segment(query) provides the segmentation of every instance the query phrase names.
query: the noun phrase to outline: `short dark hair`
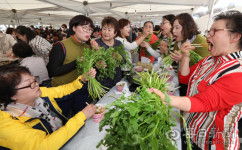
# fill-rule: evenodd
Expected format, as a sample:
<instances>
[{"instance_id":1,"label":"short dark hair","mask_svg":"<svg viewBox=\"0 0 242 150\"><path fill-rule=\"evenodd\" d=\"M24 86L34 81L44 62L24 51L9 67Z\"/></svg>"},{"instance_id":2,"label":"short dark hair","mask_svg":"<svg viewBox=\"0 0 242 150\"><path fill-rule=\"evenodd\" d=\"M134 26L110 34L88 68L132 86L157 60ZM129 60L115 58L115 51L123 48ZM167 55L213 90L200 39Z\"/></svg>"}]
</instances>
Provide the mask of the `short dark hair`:
<instances>
[{"instance_id":1,"label":"short dark hair","mask_svg":"<svg viewBox=\"0 0 242 150\"><path fill-rule=\"evenodd\" d=\"M63 27L67 28L67 25L66 24L62 24L61 28L62 27L65 26Z\"/></svg>"},{"instance_id":2,"label":"short dark hair","mask_svg":"<svg viewBox=\"0 0 242 150\"><path fill-rule=\"evenodd\" d=\"M164 16L161 18L168 20L170 23L171 25L175 17L175 15L171 14L169 14Z\"/></svg>"},{"instance_id":3,"label":"short dark hair","mask_svg":"<svg viewBox=\"0 0 242 150\"><path fill-rule=\"evenodd\" d=\"M184 40L189 39L190 39L195 35L199 34L200 32L199 33L198 28L194 20L190 14L186 13L182 13L180 14L174 17L176 18L173 19L172 26L175 20L178 20L179 23L182 27L182 32L184 39Z\"/></svg>"},{"instance_id":4,"label":"short dark hair","mask_svg":"<svg viewBox=\"0 0 242 150\"><path fill-rule=\"evenodd\" d=\"M4 104L5 106L6 107L9 103L14 102L11 98L13 96L17 93L16 87L21 81L21 75L24 74L30 74L30 71L25 67L14 64L12 65L5 65L0 68L0 102Z\"/></svg>"},{"instance_id":5,"label":"short dark hair","mask_svg":"<svg viewBox=\"0 0 242 150\"><path fill-rule=\"evenodd\" d=\"M119 26L119 29L117 33L117 36L121 37L121 33L120 29L122 29L129 24L130 24L130 21L127 19L122 18L122 20L121 18L118 22Z\"/></svg>"},{"instance_id":6,"label":"short dark hair","mask_svg":"<svg viewBox=\"0 0 242 150\"><path fill-rule=\"evenodd\" d=\"M14 28L8 28L7 27L6 34L12 34L14 32Z\"/></svg>"},{"instance_id":7,"label":"short dark hair","mask_svg":"<svg viewBox=\"0 0 242 150\"><path fill-rule=\"evenodd\" d=\"M226 20L227 21L226 26L226 28L231 29L233 30L229 32L236 33L238 33L242 35L242 13L238 11L232 10L234 11L229 11L220 13L219 15L215 16L214 21L222 20ZM241 50L242 46L242 36L240 39L239 47Z\"/></svg>"},{"instance_id":8,"label":"short dark hair","mask_svg":"<svg viewBox=\"0 0 242 150\"><path fill-rule=\"evenodd\" d=\"M34 53L32 49L27 43L23 42L18 42L20 43L16 43L12 48L14 55L18 57L23 58L29 57L33 55L34 55Z\"/></svg>"},{"instance_id":9,"label":"short dark hair","mask_svg":"<svg viewBox=\"0 0 242 150\"><path fill-rule=\"evenodd\" d=\"M105 18L103 19L101 25L102 23L102 29L104 25L110 25L114 27L114 33L117 33L119 29L117 18L116 20L114 17L108 16L107 17L103 17Z\"/></svg>"},{"instance_id":10,"label":"short dark hair","mask_svg":"<svg viewBox=\"0 0 242 150\"><path fill-rule=\"evenodd\" d=\"M19 34L23 36L26 35L27 39L28 42L35 38L36 37L36 33L29 28L30 27L22 26L18 26L14 31L14 32Z\"/></svg>"},{"instance_id":11,"label":"short dark hair","mask_svg":"<svg viewBox=\"0 0 242 150\"><path fill-rule=\"evenodd\" d=\"M90 26L93 30L94 29L94 25L92 20L90 18L83 15L78 15L74 17L70 20L69 25L69 33L70 35L74 35L76 33L73 31L73 27L77 27L79 25L86 25L90 24Z\"/></svg>"}]
</instances>

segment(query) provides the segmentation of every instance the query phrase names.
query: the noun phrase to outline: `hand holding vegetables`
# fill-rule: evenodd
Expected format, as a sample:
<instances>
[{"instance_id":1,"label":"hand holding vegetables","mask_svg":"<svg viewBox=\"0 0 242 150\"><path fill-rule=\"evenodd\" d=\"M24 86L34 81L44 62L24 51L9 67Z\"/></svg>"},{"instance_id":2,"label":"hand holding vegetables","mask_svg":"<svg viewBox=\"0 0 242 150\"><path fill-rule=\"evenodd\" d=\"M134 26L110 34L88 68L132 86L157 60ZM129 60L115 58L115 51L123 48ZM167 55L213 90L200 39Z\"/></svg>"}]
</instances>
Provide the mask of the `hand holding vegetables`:
<instances>
[{"instance_id":1,"label":"hand holding vegetables","mask_svg":"<svg viewBox=\"0 0 242 150\"><path fill-rule=\"evenodd\" d=\"M104 61L97 61L96 66L98 69L102 69L100 68L104 69L108 66L107 65Z\"/></svg>"},{"instance_id":2,"label":"hand holding vegetables","mask_svg":"<svg viewBox=\"0 0 242 150\"><path fill-rule=\"evenodd\" d=\"M82 111L85 115L88 120L90 118L95 114L96 110L96 106L92 104L90 104L86 106Z\"/></svg>"},{"instance_id":3,"label":"hand holding vegetables","mask_svg":"<svg viewBox=\"0 0 242 150\"><path fill-rule=\"evenodd\" d=\"M194 50L195 48L193 45L192 47L190 42L186 42L182 44L180 48L181 52L182 50L183 56L184 57L190 57L190 50Z\"/></svg>"},{"instance_id":4,"label":"hand holding vegetables","mask_svg":"<svg viewBox=\"0 0 242 150\"><path fill-rule=\"evenodd\" d=\"M161 41L160 44L160 53L163 54L167 55L169 51L168 47L167 46L167 42L163 41Z\"/></svg>"},{"instance_id":5,"label":"hand holding vegetables","mask_svg":"<svg viewBox=\"0 0 242 150\"><path fill-rule=\"evenodd\" d=\"M172 60L180 62L182 58L183 55L179 52L176 50L173 52L175 53L171 53L170 58L171 56Z\"/></svg>"},{"instance_id":6,"label":"hand holding vegetables","mask_svg":"<svg viewBox=\"0 0 242 150\"><path fill-rule=\"evenodd\" d=\"M120 52L114 52L113 54L113 58L119 61L120 61L124 58L118 53Z\"/></svg>"},{"instance_id":7,"label":"hand holding vegetables","mask_svg":"<svg viewBox=\"0 0 242 150\"><path fill-rule=\"evenodd\" d=\"M99 50L99 46L97 42L95 40L91 40L90 43L92 48L96 49L94 50Z\"/></svg>"},{"instance_id":8,"label":"hand holding vegetables","mask_svg":"<svg viewBox=\"0 0 242 150\"><path fill-rule=\"evenodd\" d=\"M140 46L143 47L144 47L148 49L150 46L151 45L147 42L143 41Z\"/></svg>"},{"instance_id":9,"label":"hand holding vegetables","mask_svg":"<svg viewBox=\"0 0 242 150\"><path fill-rule=\"evenodd\" d=\"M152 87L153 88L148 89L150 93L154 93L153 92L160 97L162 102L166 105L168 105L167 101L166 103L165 100L165 94L163 93L159 90Z\"/></svg>"},{"instance_id":10,"label":"hand holding vegetables","mask_svg":"<svg viewBox=\"0 0 242 150\"><path fill-rule=\"evenodd\" d=\"M96 70L94 68L90 68L92 69L84 75L82 75L81 80L85 82L88 81L88 78L87 78L90 74L91 76L91 78L95 78L96 74Z\"/></svg>"}]
</instances>

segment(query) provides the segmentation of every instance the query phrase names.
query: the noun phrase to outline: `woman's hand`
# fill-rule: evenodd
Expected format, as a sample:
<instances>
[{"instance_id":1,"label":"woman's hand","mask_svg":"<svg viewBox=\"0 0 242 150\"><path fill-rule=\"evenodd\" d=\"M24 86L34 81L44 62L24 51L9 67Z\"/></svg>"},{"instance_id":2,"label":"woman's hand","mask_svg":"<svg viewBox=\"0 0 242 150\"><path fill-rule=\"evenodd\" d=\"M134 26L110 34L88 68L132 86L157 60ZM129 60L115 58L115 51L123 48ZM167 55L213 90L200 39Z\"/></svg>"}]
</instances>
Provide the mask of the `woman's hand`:
<instances>
[{"instance_id":1,"label":"woman's hand","mask_svg":"<svg viewBox=\"0 0 242 150\"><path fill-rule=\"evenodd\" d=\"M96 74L96 70L94 68L90 68L92 69L84 75L82 75L81 80L85 82L88 81L88 78L87 78L90 74L91 76L91 78L95 78Z\"/></svg>"},{"instance_id":2,"label":"woman's hand","mask_svg":"<svg viewBox=\"0 0 242 150\"><path fill-rule=\"evenodd\" d=\"M172 60L180 62L183 56L181 53L176 50L175 49L174 53L171 53L170 58L171 56Z\"/></svg>"},{"instance_id":3,"label":"woman's hand","mask_svg":"<svg viewBox=\"0 0 242 150\"><path fill-rule=\"evenodd\" d=\"M165 97L165 94L164 94L159 90L152 87L153 88L148 89L150 93L154 93L153 92L160 97L162 102L167 105L168 103L164 101Z\"/></svg>"},{"instance_id":4,"label":"woman's hand","mask_svg":"<svg viewBox=\"0 0 242 150\"><path fill-rule=\"evenodd\" d=\"M167 55L169 50L168 51L167 42L163 41L161 41L160 44L160 53L163 54Z\"/></svg>"},{"instance_id":5,"label":"woman's hand","mask_svg":"<svg viewBox=\"0 0 242 150\"><path fill-rule=\"evenodd\" d=\"M90 43L92 48L96 49L94 50L99 50L99 46L97 42L95 40L91 40Z\"/></svg>"},{"instance_id":6,"label":"woman's hand","mask_svg":"<svg viewBox=\"0 0 242 150\"><path fill-rule=\"evenodd\" d=\"M82 111L85 115L88 120L90 118L95 114L96 110L96 106L92 104L90 104L86 106Z\"/></svg>"},{"instance_id":7,"label":"woman's hand","mask_svg":"<svg viewBox=\"0 0 242 150\"><path fill-rule=\"evenodd\" d=\"M148 48L146 49L150 48L150 44L148 42L142 41L140 46L143 47Z\"/></svg>"},{"instance_id":8,"label":"woman's hand","mask_svg":"<svg viewBox=\"0 0 242 150\"><path fill-rule=\"evenodd\" d=\"M113 55L113 59L115 59L119 61L123 59L123 58L118 52L114 52Z\"/></svg>"},{"instance_id":9,"label":"woman's hand","mask_svg":"<svg viewBox=\"0 0 242 150\"><path fill-rule=\"evenodd\" d=\"M183 56L184 57L190 57L190 50L194 50L195 48L193 45L192 47L190 42L186 42L182 44L180 48L181 52L182 50Z\"/></svg>"},{"instance_id":10,"label":"woman's hand","mask_svg":"<svg viewBox=\"0 0 242 150\"><path fill-rule=\"evenodd\" d=\"M107 64L103 61L97 61L97 65L96 66L98 69L103 68L103 69L107 67Z\"/></svg>"}]
</instances>

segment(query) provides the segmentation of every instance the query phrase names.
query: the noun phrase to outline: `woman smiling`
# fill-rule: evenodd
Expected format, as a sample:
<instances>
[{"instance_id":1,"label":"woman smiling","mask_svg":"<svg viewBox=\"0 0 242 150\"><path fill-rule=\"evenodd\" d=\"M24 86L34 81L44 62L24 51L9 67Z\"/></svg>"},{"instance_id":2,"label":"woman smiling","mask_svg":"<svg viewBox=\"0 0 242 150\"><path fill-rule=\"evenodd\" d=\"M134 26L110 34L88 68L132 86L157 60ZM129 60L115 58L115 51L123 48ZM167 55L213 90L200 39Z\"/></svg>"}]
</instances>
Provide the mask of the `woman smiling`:
<instances>
[{"instance_id":1,"label":"woman smiling","mask_svg":"<svg viewBox=\"0 0 242 150\"><path fill-rule=\"evenodd\" d=\"M17 149L21 150L34 149L59 149L79 131L84 124L86 119L90 118L95 112L97 108L93 105L89 105L79 112L73 118L69 119L63 114L61 109L57 103L59 101L68 101L74 94L79 92L83 85L87 80L86 76L90 75L94 79L96 72L93 68L85 75L79 76L76 80L71 83L57 87L48 88L44 87L39 87L38 81L31 75L28 69L22 66L14 65L7 65L0 68L0 108L0 145L0 149Z\"/></svg>"}]
</instances>

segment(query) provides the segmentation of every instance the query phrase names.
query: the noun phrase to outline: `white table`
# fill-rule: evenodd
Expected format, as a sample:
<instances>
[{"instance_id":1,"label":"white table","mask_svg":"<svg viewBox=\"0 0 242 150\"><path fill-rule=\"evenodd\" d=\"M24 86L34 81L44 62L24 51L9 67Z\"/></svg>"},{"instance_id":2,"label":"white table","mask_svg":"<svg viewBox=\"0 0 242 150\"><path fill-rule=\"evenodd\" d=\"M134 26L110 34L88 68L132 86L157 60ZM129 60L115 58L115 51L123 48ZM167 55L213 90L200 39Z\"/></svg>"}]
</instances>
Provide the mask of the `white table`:
<instances>
[{"instance_id":1,"label":"white table","mask_svg":"<svg viewBox=\"0 0 242 150\"><path fill-rule=\"evenodd\" d=\"M101 132L99 132L99 123L96 123L91 119L87 120L86 119L85 126L63 147L63 150L103 150L106 148L102 147L96 148L96 145L105 137L106 133L104 130ZM114 99L116 98L120 98L121 96L121 94L116 94L116 87L114 87L97 103L100 104L109 104L116 100ZM177 125L174 127L172 129L173 134L175 134L175 138L177 145L177 149L180 150L181 150L181 140L180 133L181 129L180 124L180 118L175 115L176 114L171 113L173 118L175 118L177 121ZM178 79L179 78L175 77L172 82L176 83L176 87L178 83ZM178 96L179 94L179 90L176 90L174 95ZM174 108L172 110L178 112L176 113L180 113L180 111ZM127 86L125 89L127 90Z\"/></svg>"}]
</instances>

